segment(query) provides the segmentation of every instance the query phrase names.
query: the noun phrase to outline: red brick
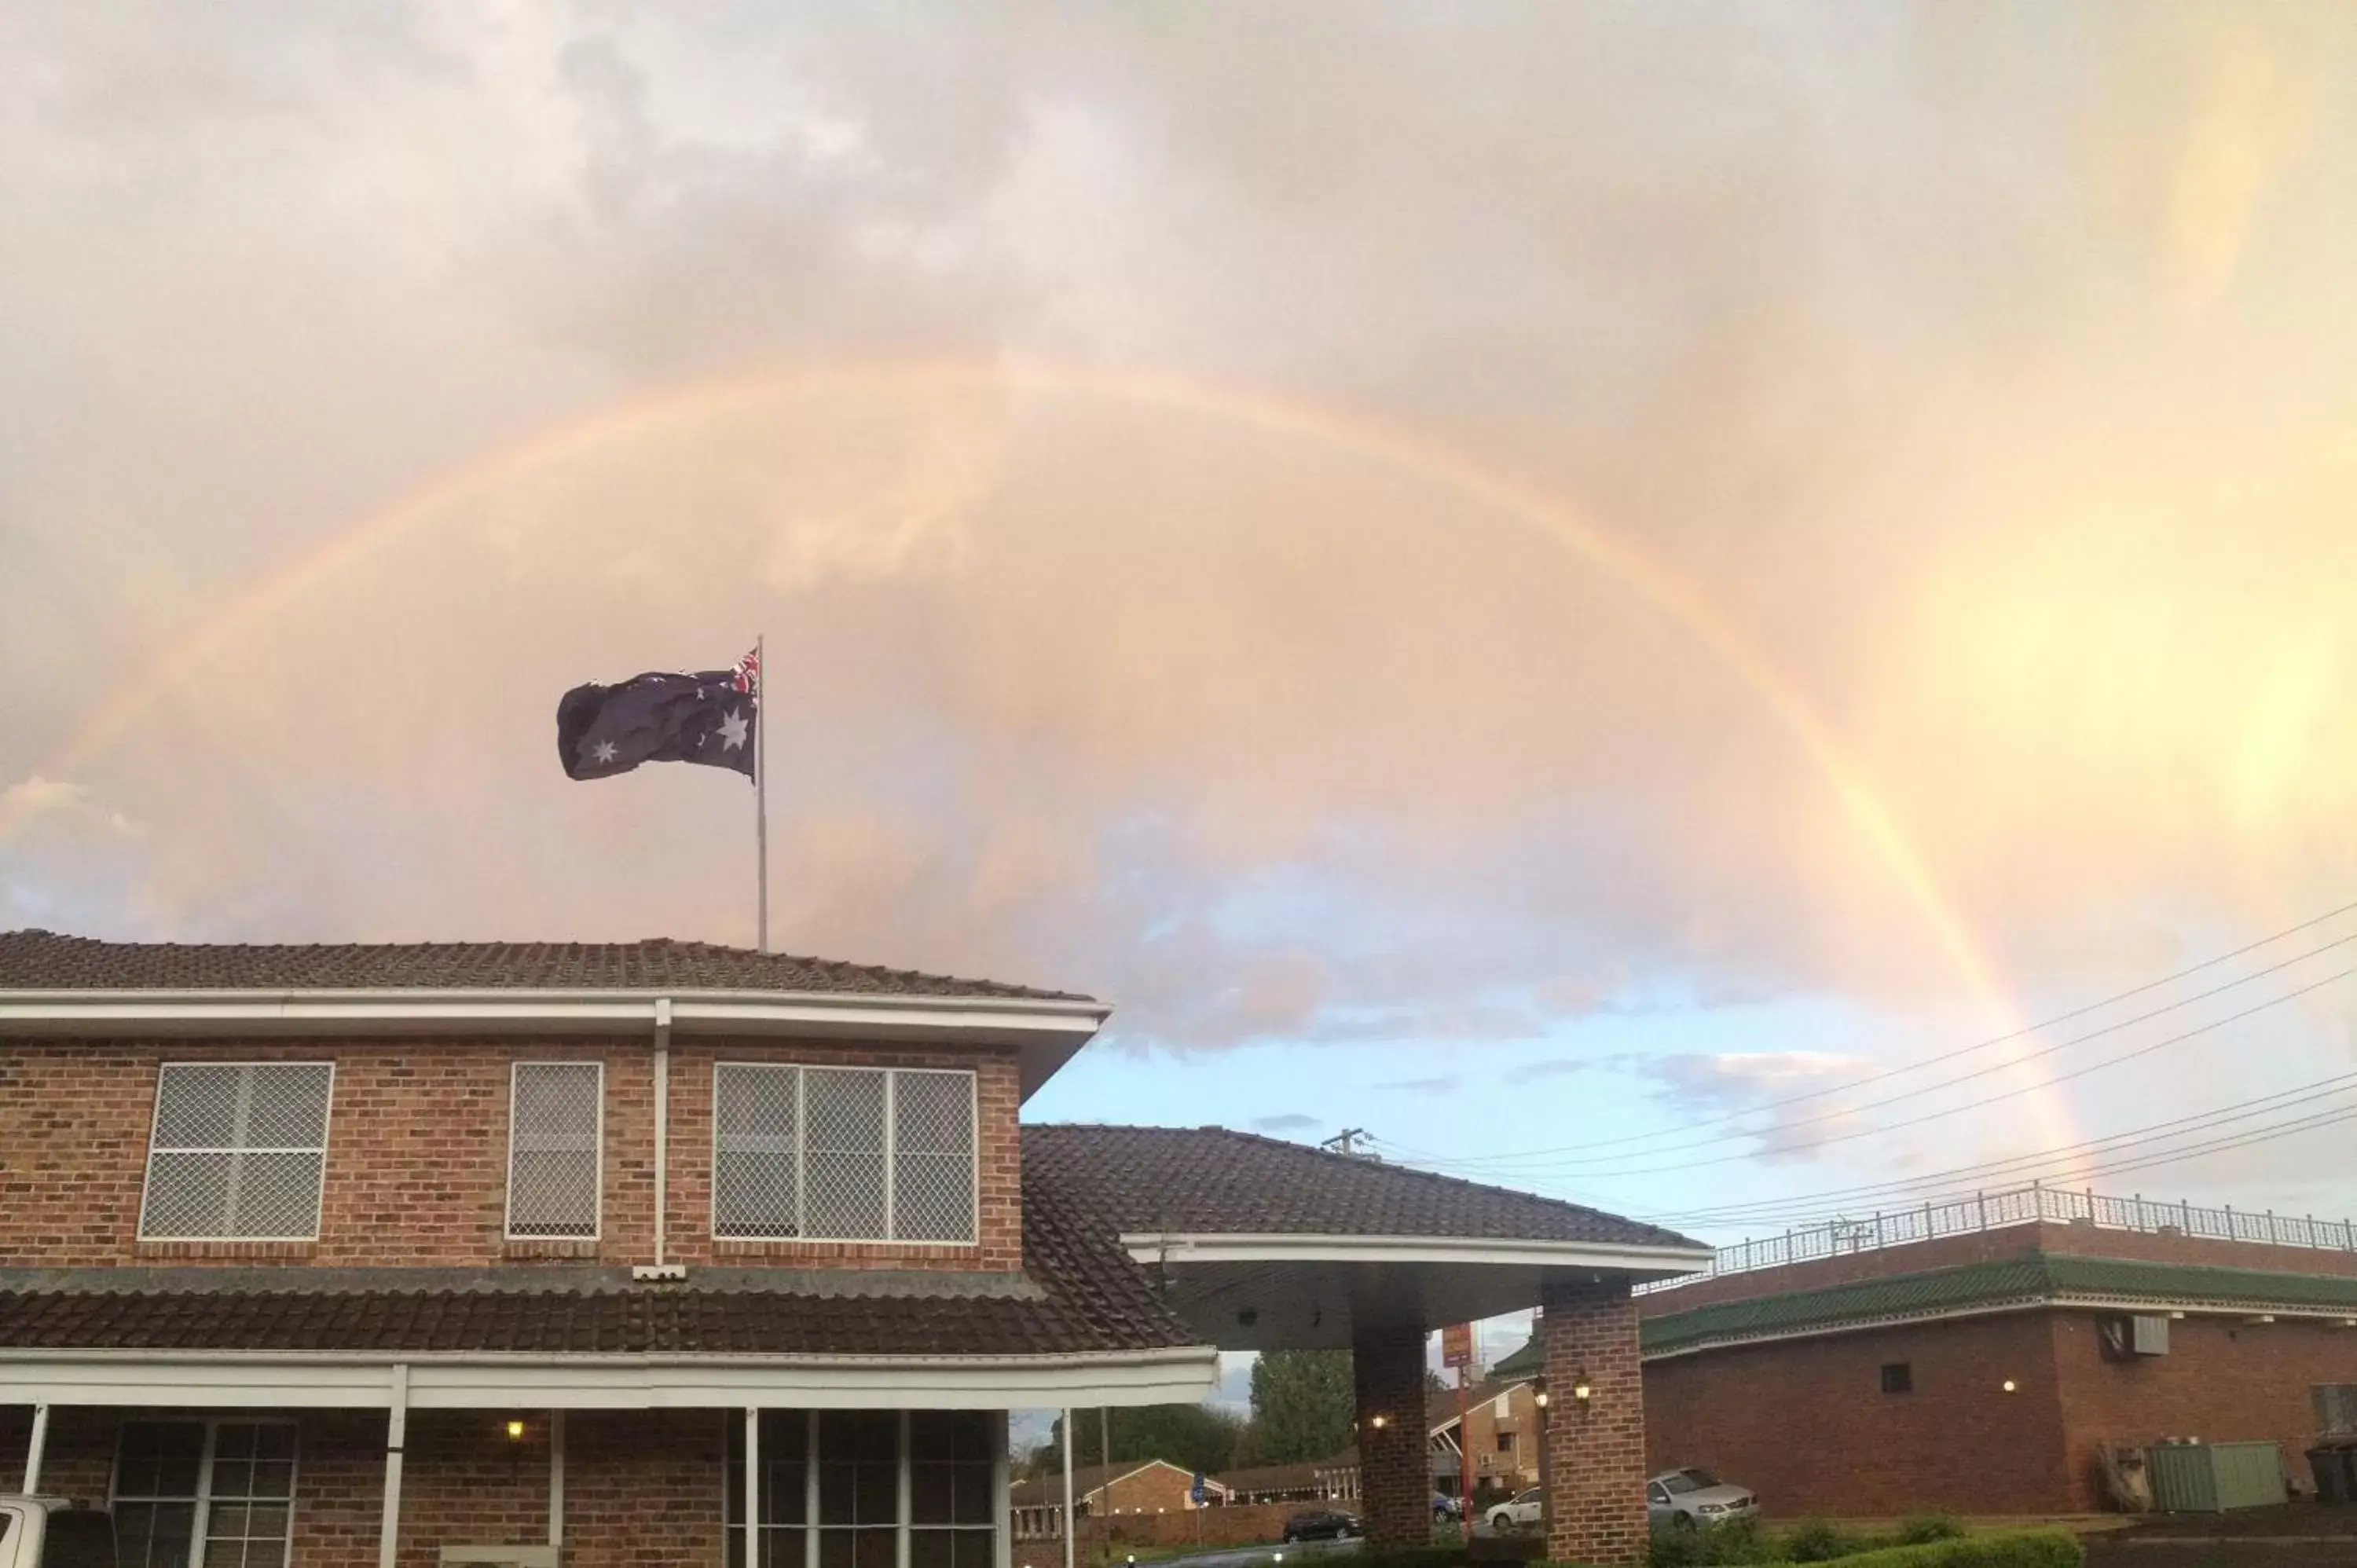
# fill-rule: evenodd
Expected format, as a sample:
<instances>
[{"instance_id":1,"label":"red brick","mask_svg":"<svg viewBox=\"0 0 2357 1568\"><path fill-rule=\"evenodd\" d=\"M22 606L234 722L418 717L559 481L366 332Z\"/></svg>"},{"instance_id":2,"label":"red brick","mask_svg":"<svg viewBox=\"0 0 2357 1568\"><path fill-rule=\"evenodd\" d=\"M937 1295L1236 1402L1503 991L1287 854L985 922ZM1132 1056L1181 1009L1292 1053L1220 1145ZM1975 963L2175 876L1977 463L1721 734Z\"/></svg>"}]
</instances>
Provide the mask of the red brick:
<instances>
[{"instance_id":1,"label":"red brick","mask_svg":"<svg viewBox=\"0 0 2357 1568\"><path fill-rule=\"evenodd\" d=\"M1550 1401L1544 1423L1547 1557L1559 1563L1635 1563L1646 1560L1650 1534L1642 1487L1646 1441L1646 1391L1639 1357L1637 1313L1624 1279L1544 1286L1537 1326ZM1584 1379L1591 1395L1583 1404L1573 1392Z\"/></svg>"},{"instance_id":2,"label":"red brick","mask_svg":"<svg viewBox=\"0 0 2357 1568\"><path fill-rule=\"evenodd\" d=\"M1354 1337L1353 1357L1362 1509L1369 1544L1373 1551L1402 1550L1428 1544L1432 1529L1426 1414L1426 1334L1420 1329L1385 1330L1361 1327Z\"/></svg>"},{"instance_id":3,"label":"red brick","mask_svg":"<svg viewBox=\"0 0 2357 1568\"><path fill-rule=\"evenodd\" d=\"M473 1267L590 1261L623 1265L653 1261L653 1058L649 1042L500 1038L479 1041L0 1041L0 1266L105 1266L140 1262ZM694 1263L757 1262L802 1267L871 1267L1014 1271L1022 1267L1017 1061L1011 1048L948 1051L801 1041L747 1039L673 1047L671 1068L669 1261ZM977 1245L714 1244L709 1227L712 1065L718 1059L969 1069L977 1071L981 1203ZM320 1238L311 1244L140 1242L136 1235L158 1067L163 1061L332 1059L336 1071ZM607 1064L603 1235L595 1242L510 1242L504 1239L509 1091L513 1061L591 1058Z\"/></svg>"}]
</instances>

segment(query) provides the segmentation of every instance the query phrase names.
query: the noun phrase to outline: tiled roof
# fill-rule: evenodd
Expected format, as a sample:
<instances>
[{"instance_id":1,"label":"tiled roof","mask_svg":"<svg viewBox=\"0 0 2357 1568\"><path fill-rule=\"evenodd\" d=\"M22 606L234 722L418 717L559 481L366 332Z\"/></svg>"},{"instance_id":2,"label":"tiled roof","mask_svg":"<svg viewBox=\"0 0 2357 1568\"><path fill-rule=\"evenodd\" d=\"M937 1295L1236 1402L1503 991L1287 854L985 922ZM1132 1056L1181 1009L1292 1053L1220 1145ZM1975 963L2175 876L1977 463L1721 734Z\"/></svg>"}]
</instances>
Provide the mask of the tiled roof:
<instances>
[{"instance_id":1,"label":"tiled roof","mask_svg":"<svg viewBox=\"0 0 2357 1568\"><path fill-rule=\"evenodd\" d=\"M1340 1472L1355 1469L1361 1463L1355 1446L1319 1461L1244 1467L1222 1471L1214 1477L1236 1493L1265 1491L1307 1489Z\"/></svg>"},{"instance_id":2,"label":"tiled roof","mask_svg":"<svg viewBox=\"0 0 2357 1568\"><path fill-rule=\"evenodd\" d=\"M1110 1237L1081 1223L1053 1199L1026 1195L1026 1272L1039 1289L1017 1294L827 1294L683 1285L603 1289L305 1289L300 1270L287 1270L285 1287L156 1290L17 1288L0 1292L0 1348L316 1351L692 1353L832 1356L945 1355L1052 1356L1195 1346L1200 1339L1162 1305L1148 1280Z\"/></svg>"},{"instance_id":3,"label":"tiled roof","mask_svg":"<svg viewBox=\"0 0 2357 1568\"><path fill-rule=\"evenodd\" d=\"M113 942L28 929L0 933L0 992L14 990L564 989L779 992L1088 1001L1073 993L667 939L619 943L501 942L293 945Z\"/></svg>"},{"instance_id":4,"label":"tiled roof","mask_svg":"<svg viewBox=\"0 0 2357 1568\"><path fill-rule=\"evenodd\" d=\"M1111 1465L1076 1466L1072 1473L1072 1496L1084 1499L1105 1485L1108 1477L1115 1481L1161 1464L1179 1472L1189 1482L1192 1475L1173 1462L1148 1458L1117 1462ZM1010 1504L1020 1507L1061 1504L1064 1500L1062 1472L1059 1469L1049 1476L1015 1481L1010 1487ZM1090 1434L1087 1423L1082 1423L1082 1444L1085 1449Z\"/></svg>"},{"instance_id":5,"label":"tiled roof","mask_svg":"<svg viewBox=\"0 0 2357 1568\"><path fill-rule=\"evenodd\" d=\"M1645 1319L1641 1326L1642 1348L1650 1354L1972 1309L2033 1304L2120 1303L2265 1310L2345 1312L2357 1316L2357 1278L2204 1267L2058 1253L2029 1252L2017 1257L1823 1288L1718 1303Z\"/></svg>"},{"instance_id":6,"label":"tiled roof","mask_svg":"<svg viewBox=\"0 0 2357 1568\"><path fill-rule=\"evenodd\" d=\"M1118 1232L1416 1236L1558 1241L1705 1250L1700 1243L1666 1230L1570 1203L1218 1127L1193 1129L1060 1124L1025 1127L1025 1172L1070 1193Z\"/></svg>"}]
</instances>

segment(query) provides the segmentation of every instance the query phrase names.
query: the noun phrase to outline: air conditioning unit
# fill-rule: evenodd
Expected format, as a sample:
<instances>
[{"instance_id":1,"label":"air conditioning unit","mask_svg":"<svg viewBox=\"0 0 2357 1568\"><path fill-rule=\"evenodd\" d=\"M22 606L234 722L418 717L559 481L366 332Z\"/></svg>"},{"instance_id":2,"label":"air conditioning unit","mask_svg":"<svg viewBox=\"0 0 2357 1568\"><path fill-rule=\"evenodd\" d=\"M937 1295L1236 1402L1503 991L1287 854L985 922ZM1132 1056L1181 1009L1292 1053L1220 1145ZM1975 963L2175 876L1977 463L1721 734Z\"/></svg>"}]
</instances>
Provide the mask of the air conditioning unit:
<instances>
[{"instance_id":1,"label":"air conditioning unit","mask_svg":"<svg viewBox=\"0 0 2357 1568\"><path fill-rule=\"evenodd\" d=\"M2169 1349L2169 1318L2160 1315L2136 1315L2131 1318L2130 1348L2133 1354L2139 1356L2166 1356Z\"/></svg>"}]
</instances>

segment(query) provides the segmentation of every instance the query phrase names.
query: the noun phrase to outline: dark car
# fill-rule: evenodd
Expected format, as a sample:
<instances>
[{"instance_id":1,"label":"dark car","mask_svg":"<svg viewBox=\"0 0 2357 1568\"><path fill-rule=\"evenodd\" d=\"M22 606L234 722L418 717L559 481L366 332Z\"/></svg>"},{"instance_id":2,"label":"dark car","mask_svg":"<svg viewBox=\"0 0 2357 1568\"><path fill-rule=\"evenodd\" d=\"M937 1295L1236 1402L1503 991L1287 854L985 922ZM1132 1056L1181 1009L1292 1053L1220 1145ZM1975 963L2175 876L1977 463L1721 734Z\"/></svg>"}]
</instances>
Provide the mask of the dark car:
<instances>
[{"instance_id":1,"label":"dark car","mask_svg":"<svg viewBox=\"0 0 2357 1568\"><path fill-rule=\"evenodd\" d=\"M1323 1539L1348 1539L1360 1536L1364 1532L1358 1516L1337 1510L1310 1510L1295 1514L1286 1520L1283 1538L1289 1542Z\"/></svg>"}]
</instances>

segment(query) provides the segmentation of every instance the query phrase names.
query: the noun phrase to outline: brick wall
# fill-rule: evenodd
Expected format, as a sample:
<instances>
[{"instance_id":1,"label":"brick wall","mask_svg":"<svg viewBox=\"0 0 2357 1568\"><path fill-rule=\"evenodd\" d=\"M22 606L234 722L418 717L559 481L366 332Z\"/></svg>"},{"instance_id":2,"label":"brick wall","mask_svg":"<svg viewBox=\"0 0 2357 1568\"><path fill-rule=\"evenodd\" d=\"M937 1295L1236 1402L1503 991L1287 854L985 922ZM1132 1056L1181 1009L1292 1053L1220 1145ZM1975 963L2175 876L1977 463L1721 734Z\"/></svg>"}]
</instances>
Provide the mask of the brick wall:
<instances>
[{"instance_id":1,"label":"brick wall","mask_svg":"<svg viewBox=\"0 0 2357 1568\"><path fill-rule=\"evenodd\" d=\"M1286 1521L1297 1513L1331 1507L1349 1511L1351 1503L1292 1502L1210 1507L1199 1509L1121 1516L1103 1521L1114 1542L1125 1545L1178 1546L1199 1544L1208 1548L1281 1541Z\"/></svg>"},{"instance_id":2,"label":"brick wall","mask_svg":"<svg viewBox=\"0 0 2357 1568\"><path fill-rule=\"evenodd\" d=\"M652 1072L651 1043L499 1039L479 1041L0 1042L0 1265L101 1266L138 1262L211 1262L469 1267L546 1260L638 1263L652 1261ZM1016 1270L1021 1267L1017 1061L1012 1050L927 1052L798 1042L734 1041L673 1050L669 1224L673 1261ZM709 1233L712 1064L717 1059L963 1068L977 1069L982 1174L978 1246L714 1245ZM320 1237L315 1244L139 1242L136 1233L159 1063L197 1060L333 1060L337 1065ZM606 1146L601 1240L511 1244L504 1240L509 1091L512 1061L573 1059L606 1063Z\"/></svg>"},{"instance_id":3,"label":"brick wall","mask_svg":"<svg viewBox=\"0 0 2357 1568\"><path fill-rule=\"evenodd\" d=\"M2281 1444L2292 1475L2311 1482L2304 1455L2317 1434L2311 1385L2327 1382L2357 1382L2357 1331L2311 1320L2254 1324L2229 1317L2190 1317L2169 1324L2170 1348L2167 1356L2106 1359L2100 1336L2105 1314L2050 1313L2053 1354L2067 1444L2068 1478L2075 1507L2093 1509L2106 1506L2094 1449L2099 1443L2140 1444L2171 1436L2198 1436L2209 1441L2273 1440Z\"/></svg>"},{"instance_id":4,"label":"brick wall","mask_svg":"<svg viewBox=\"0 0 2357 1568\"><path fill-rule=\"evenodd\" d=\"M2196 1316L2172 1322L2168 1356L2111 1359L2102 1348L2103 1312L2035 1310L1716 1349L1647 1363L1651 1469L1698 1464L1758 1490L1771 1515L1890 1515L1929 1509L2001 1514L2093 1511L2109 1506L2095 1453L2099 1444L2141 1444L2169 1436L2279 1442L2294 1476L2306 1477L2305 1450L2315 1438L2312 1384L2357 1380L2357 1332L2319 1321L2244 1322L2234 1317ZM1880 1367L1902 1360L1910 1366L1911 1393L1881 1393Z\"/></svg>"},{"instance_id":5,"label":"brick wall","mask_svg":"<svg viewBox=\"0 0 2357 1568\"><path fill-rule=\"evenodd\" d=\"M1718 1349L1649 1362L1644 1369L1650 1417L1649 1471L1695 1465L1757 1491L1763 1509L1775 1517L1897 1515L1926 1509L1998 1514L2069 1511L2073 1506L2049 1314L2023 1312ZM1902 1362L1910 1367L1911 1392L1881 1391L1881 1367Z\"/></svg>"},{"instance_id":6,"label":"brick wall","mask_svg":"<svg viewBox=\"0 0 2357 1568\"><path fill-rule=\"evenodd\" d=\"M1361 1327L1354 1337L1353 1366L1361 1479L1361 1511L1372 1550L1401 1550L1428 1544L1431 1528L1430 1483L1426 1455L1428 1429L1425 1418L1426 1336L1421 1329L1385 1331Z\"/></svg>"},{"instance_id":7,"label":"brick wall","mask_svg":"<svg viewBox=\"0 0 2357 1568\"><path fill-rule=\"evenodd\" d=\"M1537 1327L1551 1402L1545 1415L1546 1557L1560 1562L1632 1564L1646 1560L1650 1532L1642 1489L1647 1432L1646 1391L1640 1361L1637 1313L1624 1279L1596 1283L1544 1285ZM1592 1395L1584 1405L1572 1392L1584 1379Z\"/></svg>"}]
</instances>

